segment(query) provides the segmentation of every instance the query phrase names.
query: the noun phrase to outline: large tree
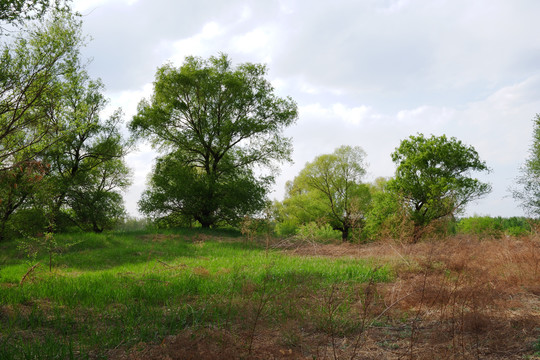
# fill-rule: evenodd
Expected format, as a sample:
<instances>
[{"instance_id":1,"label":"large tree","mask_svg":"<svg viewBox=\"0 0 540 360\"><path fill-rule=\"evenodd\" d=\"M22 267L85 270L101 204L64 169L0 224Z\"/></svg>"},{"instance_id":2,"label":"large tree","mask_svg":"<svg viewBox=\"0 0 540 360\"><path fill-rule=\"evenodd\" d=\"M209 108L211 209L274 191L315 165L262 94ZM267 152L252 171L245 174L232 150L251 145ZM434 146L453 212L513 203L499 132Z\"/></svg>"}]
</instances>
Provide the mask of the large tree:
<instances>
[{"instance_id":1,"label":"large tree","mask_svg":"<svg viewBox=\"0 0 540 360\"><path fill-rule=\"evenodd\" d=\"M348 240L350 230L356 227L361 227L370 202L370 191L368 186L360 181L366 172L365 153L360 147L341 146L332 153L321 155L315 158L313 162L308 163L289 187L287 197L284 201L284 206L294 213L303 213L312 216L317 214L325 219L336 230L341 231L343 241Z\"/></svg>"},{"instance_id":2,"label":"large tree","mask_svg":"<svg viewBox=\"0 0 540 360\"><path fill-rule=\"evenodd\" d=\"M419 240L422 234L422 230L432 221L453 215L462 210L466 204L473 200L480 198L491 191L490 185L470 176L471 171L489 171L485 162L480 159L478 154L472 146L467 146L457 139L444 136L433 136L426 138L422 133L402 141L400 145L391 155L393 161L397 166L394 179L389 181L388 187L401 196L414 224L413 241Z\"/></svg>"},{"instance_id":3,"label":"large tree","mask_svg":"<svg viewBox=\"0 0 540 360\"><path fill-rule=\"evenodd\" d=\"M533 140L529 152L529 156L520 170L520 174L516 180L519 187L512 189L512 193L515 200L519 201L523 209L531 216L540 217L540 114L537 114L533 120Z\"/></svg>"},{"instance_id":4,"label":"large tree","mask_svg":"<svg viewBox=\"0 0 540 360\"><path fill-rule=\"evenodd\" d=\"M150 139L153 145L164 154L156 166L153 179L141 205L141 210L149 215L183 214L198 220L204 228L225 221L230 221L243 216L237 209L253 210L250 206L264 203L260 201L254 202L253 195L263 198L272 177L256 178L253 171L256 166L272 166L277 161L290 160L291 142L281 134L284 128L294 123L297 117L297 106L291 99L277 97L271 84L265 77L268 71L264 65L247 63L234 66L229 58L224 54L207 59L187 57L183 65L178 68L168 63L157 70L153 96L139 104L138 113L128 126L137 137ZM149 200L158 196L171 197L176 206ZM233 198L230 193L233 189L236 193ZM187 185L193 192L184 190Z\"/></svg>"}]
</instances>

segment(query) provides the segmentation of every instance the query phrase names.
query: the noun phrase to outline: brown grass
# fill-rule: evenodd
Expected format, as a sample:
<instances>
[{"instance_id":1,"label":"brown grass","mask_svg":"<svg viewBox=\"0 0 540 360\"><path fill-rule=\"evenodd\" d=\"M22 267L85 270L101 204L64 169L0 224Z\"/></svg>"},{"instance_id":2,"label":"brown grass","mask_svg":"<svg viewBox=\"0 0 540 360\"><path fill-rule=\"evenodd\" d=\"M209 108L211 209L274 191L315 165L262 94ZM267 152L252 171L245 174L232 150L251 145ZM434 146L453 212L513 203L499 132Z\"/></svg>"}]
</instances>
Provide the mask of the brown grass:
<instances>
[{"instance_id":1,"label":"brown grass","mask_svg":"<svg viewBox=\"0 0 540 360\"><path fill-rule=\"evenodd\" d=\"M285 252L295 256L347 257L372 259L377 264L390 264L395 270L395 282L383 284L371 283L357 286L354 290L341 284L312 295L300 286L283 293L273 295L264 310L250 302L251 284L244 284L243 293L245 310L233 324L225 329L209 328L185 331L175 336L165 338L160 344L141 344L131 349L111 352L110 358L122 359L396 359L535 359L533 344L540 339L540 238L533 236L527 238L482 240L464 237L412 244L402 244L389 241L364 245L342 244L323 245L309 242L294 245L282 243ZM278 319L275 311L277 307L286 313L287 320Z\"/></svg>"}]
</instances>

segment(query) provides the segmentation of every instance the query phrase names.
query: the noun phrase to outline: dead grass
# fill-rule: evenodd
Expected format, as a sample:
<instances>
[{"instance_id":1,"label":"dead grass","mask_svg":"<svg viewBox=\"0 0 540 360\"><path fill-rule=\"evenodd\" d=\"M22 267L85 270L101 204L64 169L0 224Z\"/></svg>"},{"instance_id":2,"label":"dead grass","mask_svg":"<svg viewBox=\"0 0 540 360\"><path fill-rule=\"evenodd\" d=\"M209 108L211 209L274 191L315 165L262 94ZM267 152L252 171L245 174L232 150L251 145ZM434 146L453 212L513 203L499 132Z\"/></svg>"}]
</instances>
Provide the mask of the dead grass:
<instances>
[{"instance_id":1,"label":"dead grass","mask_svg":"<svg viewBox=\"0 0 540 360\"><path fill-rule=\"evenodd\" d=\"M299 287L273 296L263 311L249 302L250 284L244 285L245 309L230 327L193 329L165 339L159 344L140 344L130 349L116 350L109 354L112 359L405 359L535 359L533 345L540 337L540 241L538 237L483 240L464 237L457 237L441 241L404 244L389 241L364 245L342 244L318 244L310 242L274 244L292 256L304 256L368 258L378 263L392 264L396 275L394 282L383 284L364 284L354 289L337 286L309 294ZM286 309L286 320L279 319L276 309ZM251 331L254 316L258 316L254 335Z\"/></svg>"}]
</instances>

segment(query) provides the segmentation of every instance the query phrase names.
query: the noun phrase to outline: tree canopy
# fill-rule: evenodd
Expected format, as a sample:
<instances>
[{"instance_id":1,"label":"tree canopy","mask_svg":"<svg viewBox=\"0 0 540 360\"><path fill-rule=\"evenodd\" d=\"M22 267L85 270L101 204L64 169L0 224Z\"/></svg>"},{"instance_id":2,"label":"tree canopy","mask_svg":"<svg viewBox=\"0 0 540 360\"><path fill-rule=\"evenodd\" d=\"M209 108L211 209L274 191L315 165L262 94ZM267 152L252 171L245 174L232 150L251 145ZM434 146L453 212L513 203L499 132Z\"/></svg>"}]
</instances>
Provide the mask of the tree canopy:
<instances>
[{"instance_id":1,"label":"tree canopy","mask_svg":"<svg viewBox=\"0 0 540 360\"><path fill-rule=\"evenodd\" d=\"M265 79L267 70L264 65L247 63L234 66L225 54L205 59L189 56L179 69L168 63L157 70L152 98L140 102L138 112L129 125L134 135L151 141L153 146L165 154L157 163L152 181L141 204L141 210L147 214L160 215L176 212L193 217L206 227L244 215L233 209L244 208L248 203L258 204L263 202L253 202L253 196L259 197L266 194L268 186L273 179L272 175L255 178L253 170L257 167L272 167L276 162L289 161L292 149L290 140L283 136L282 131L297 120L297 106L291 98L277 98L270 82ZM151 200L159 194L176 194L174 209ZM237 196L230 198L231 185L244 187L236 192ZM197 190L194 196L181 189L186 186ZM161 177L169 181L167 188ZM168 188L174 182L176 190ZM249 190L249 194L242 194L242 190ZM179 179L178 174L185 175Z\"/></svg>"},{"instance_id":2,"label":"tree canopy","mask_svg":"<svg viewBox=\"0 0 540 360\"><path fill-rule=\"evenodd\" d=\"M0 23L9 24L17 27L27 21L37 19L43 17L47 10L51 9L55 9L57 10L62 9L66 10L67 4L68 1L64 0L9 0L9 1L0 1ZM0 35L4 29L0 24Z\"/></svg>"},{"instance_id":3,"label":"tree canopy","mask_svg":"<svg viewBox=\"0 0 540 360\"><path fill-rule=\"evenodd\" d=\"M393 161L397 166L394 179L390 180L388 187L400 195L408 209L415 226L414 237L415 241L419 239L422 228L434 220L453 215L464 208L467 203L483 196L491 191L491 186L469 176L471 171L489 171L485 162L480 159L478 154L472 146L467 146L457 139L444 136L433 136L426 138L422 133L402 141L400 145L391 155Z\"/></svg>"}]
</instances>

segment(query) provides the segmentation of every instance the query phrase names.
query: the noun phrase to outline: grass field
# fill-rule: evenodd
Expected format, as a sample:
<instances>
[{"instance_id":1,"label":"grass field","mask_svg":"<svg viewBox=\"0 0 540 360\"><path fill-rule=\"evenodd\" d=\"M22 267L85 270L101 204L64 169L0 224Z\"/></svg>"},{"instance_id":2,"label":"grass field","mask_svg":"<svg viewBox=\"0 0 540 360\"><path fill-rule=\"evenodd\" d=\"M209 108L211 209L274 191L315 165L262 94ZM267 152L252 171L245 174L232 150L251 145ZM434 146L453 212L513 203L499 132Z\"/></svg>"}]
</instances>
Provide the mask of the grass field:
<instances>
[{"instance_id":1,"label":"grass field","mask_svg":"<svg viewBox=\"0 0 540 360\"><path fill-rule=\"evenodd\" d=\"M337 244L271 239L246 240L232 232L204 232L193 229L156 233L147 232L57 235L53 254L41 253L30 260L15 242L0 244L0 359L266 359L277 358L300 359L410 359L455 358L532 359L540 353L540 243L536 237L517 239L479 240L471 238L456 238L412 245L384 242L365 245Z\"/></svg>"}]
</instances>

